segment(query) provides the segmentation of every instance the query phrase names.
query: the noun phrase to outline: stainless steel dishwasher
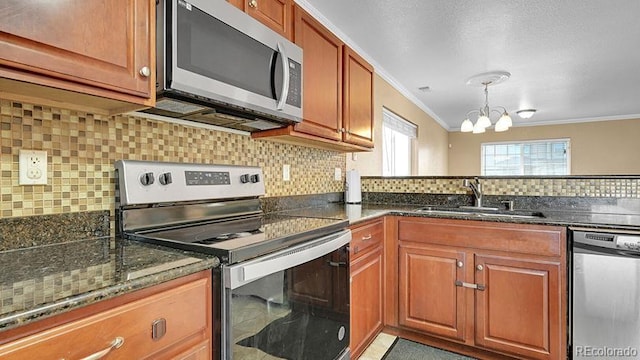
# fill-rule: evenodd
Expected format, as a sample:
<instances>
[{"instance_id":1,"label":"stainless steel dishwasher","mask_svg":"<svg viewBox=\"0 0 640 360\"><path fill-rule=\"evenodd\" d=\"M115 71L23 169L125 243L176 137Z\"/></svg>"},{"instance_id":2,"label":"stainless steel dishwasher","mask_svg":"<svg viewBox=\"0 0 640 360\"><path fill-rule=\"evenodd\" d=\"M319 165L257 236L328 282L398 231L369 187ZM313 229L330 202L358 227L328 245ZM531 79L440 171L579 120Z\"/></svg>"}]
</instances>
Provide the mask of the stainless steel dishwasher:
<instances>
[{"instance_id":1,"label":"stainless steel dishwasher","mask_svg":"<svg viewBox=\"0 0 640 360\"><path fill-rule=\"evenodd\" d=\"M640 352L640 233L635 234L618 232L573 231L572 284L572 347L573 359L601 358L606 359L638 359Z\"/></svg>"}]
</instances>

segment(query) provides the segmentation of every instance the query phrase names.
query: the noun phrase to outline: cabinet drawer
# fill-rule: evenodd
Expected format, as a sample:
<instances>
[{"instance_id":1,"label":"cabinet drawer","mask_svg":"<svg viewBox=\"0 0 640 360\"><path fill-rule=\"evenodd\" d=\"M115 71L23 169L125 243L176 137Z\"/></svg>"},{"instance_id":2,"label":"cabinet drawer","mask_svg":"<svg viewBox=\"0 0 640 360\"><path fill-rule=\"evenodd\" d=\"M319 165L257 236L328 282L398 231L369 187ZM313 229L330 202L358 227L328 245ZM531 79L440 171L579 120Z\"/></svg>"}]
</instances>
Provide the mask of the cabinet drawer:
<instances>
[{"instance_id":1,"label":"cabinet drawer","mask_svg":"<svg viewBox=\"0 0 640 360\"><path fill-rule=\"evenodd\" d=\"M0 356L3 360L22 359L39 359L46 353L48 359L80 359L110 348L107 359L143 359L155 354L195 335L199 336L207 329L208 319L210 313L209 294L211 290L207 279L200 279L167 291L150 296L74 322L68 323L7 344L0 347ZM155 332L159 333L154 341L154 322L164 322L164 327L156 325ZM118 348L112 346L118 337L125 341Z\"/></svg>"},{"instance_id":2,"label":"cabinet drawer","mask_svg":"<svg viewBox=\"0 0 640 360\"><path fill-rule=\"evenodd\" d=\"M352 238L350 246L350 255L352 258L356 258L367 250L382 244L384 236L384 227L382 219L370 223L352 228Z\"/></svg>"},{"instance_id":3,"label":"cabinet drawer","mask_svg":"<svg viewBox=\"0 0 640 360\"><path fill-rule=\"evenodd\" d=\"M544 256L561 256L562 242L566 241L565 227L538 225L498 223L463 220L449 220L422 218L407 218L398 220L398 241L404 241L421 242L444 245L493 250L514 252Z\"/></svg>"}]
</instances>

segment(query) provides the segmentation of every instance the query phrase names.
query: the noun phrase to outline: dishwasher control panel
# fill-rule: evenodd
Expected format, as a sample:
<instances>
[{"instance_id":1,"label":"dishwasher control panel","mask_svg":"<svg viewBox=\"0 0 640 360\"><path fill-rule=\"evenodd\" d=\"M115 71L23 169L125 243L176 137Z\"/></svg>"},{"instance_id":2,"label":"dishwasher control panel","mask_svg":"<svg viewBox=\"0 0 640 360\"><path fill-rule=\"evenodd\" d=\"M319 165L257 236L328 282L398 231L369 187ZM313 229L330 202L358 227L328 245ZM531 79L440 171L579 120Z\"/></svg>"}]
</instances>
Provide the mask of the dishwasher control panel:
<instances>
[{"instance_id":1,"label":"dishwasher control panel","mask_svg":"<svg viewBox=\"0 0 640 360\"><path fill-rule=\"evenodd\" d=\"M581 231L573 231L573 242L599 247L614 249L636 251L640 252L640 234L608 233Z\"/></svg>"}]
</instances>

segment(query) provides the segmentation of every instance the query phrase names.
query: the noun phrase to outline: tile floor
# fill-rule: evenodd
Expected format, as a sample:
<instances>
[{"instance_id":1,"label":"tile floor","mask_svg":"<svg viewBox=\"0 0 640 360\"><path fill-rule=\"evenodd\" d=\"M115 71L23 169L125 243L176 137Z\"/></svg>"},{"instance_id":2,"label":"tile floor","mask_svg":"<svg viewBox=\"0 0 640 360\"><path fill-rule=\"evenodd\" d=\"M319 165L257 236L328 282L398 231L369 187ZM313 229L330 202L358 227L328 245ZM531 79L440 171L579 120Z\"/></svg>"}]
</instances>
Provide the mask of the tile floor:
<instances>
[{"instance_id":1,"label":"tile floor","mask_svg":"<svg viewBox=\"0 0 640 360\"><path fill-rule=\"evenodd\" d=\"M391 335L384 333L380 333L368 348L364 352L358 360L380 360L384 356L387 351L393 344L396 339L396 336Z\"/></svg>"}]
</instances>

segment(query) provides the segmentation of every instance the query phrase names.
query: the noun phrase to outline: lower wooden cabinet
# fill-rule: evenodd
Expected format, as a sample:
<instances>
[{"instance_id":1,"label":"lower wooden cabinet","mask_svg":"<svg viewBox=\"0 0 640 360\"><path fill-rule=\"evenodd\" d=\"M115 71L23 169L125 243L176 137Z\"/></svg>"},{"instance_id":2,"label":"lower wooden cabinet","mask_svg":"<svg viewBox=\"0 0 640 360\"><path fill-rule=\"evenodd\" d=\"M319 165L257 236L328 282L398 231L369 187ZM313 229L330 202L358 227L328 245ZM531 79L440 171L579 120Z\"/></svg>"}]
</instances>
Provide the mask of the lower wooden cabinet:
<instances>
[{"instance_id":1,"label":"lower wooden cabinet","mask_svg":"<svg viewBox=\"0 0 640 360\"><path fill-rule=\"evenodd\" d=\"M350 315L351 319L350 328L350 347L353 359L357 359L383 328L383 287L384 281L383 250L384 228L383 219L378 220L352 228L352 241L350 247L350 280L351 288Z\"/></svg>"},{"instance_id":2,"label":"lower wooden cabinet","mask_svg":"<svg viewBox=\"0 0 640 360\"><path fill-rule=\"evenodd\" d=\"M464 340L465 312L465 307L467 292L464 288L456 285L456 280L464 277L463 266L458 266L465 261L465 253L459 250L426 246L414 246L402 244L399 249L399 321L400 325L453 339Z\"/></svg>"},{"instance_id":3,"label":"lower wooden cabinet","mask_svg":"<svg viewBox=\"0 0 640 360\"><path fill-rule=\"evenodd\" d=\"M432 344L446 346L446 342L436 343L441 339L450 341L453 349L460 351L462 344L471 355L476 348L485 357L492 352L514 358L529 359L564 359L566 355L567 318L566 231L564 227L421 218L398 217L396 225L398 266L387 274L387 283L393 283L396 272L399 285L397 323L389 325L408 330L415 334L425 334L437 342Z\"/></svg>"},{"instance_id":4,"label":"lower wooden cabinet","mask_svg":"<svg viewBox=\"0 0 640 360\"><path fill-rule=\"evenodd\" d=\"M560 358L561 330L565 320L560 317L560 280L561 266L560 261L545 261L502 256L476 255L475 261L476 269L476 283L484 285L485 290L476 292L476 321L475 344L485 348L508 352L536 359Z\"/></svg>"},{"instance_id":5,"label":"lower wooden cabinet","mask_svg":"<svg viewBox=\"0 0 640 360\"><path fill-rule=\"evenodd\" d=\"M127 300L124 304L120 298L108 300L87 309L82 308L52 319L42 320L43 324L33 323L26 332L31 334L0 346L0 356L3 360L22 359L41 359L45 353L48 359L82 359L86 358L131 359L178 359L203 360L212 358L211 333L211 271L204 271L184 278L176 280L126 295ZM103 309L94 313L91 309ZM37 326L43 326L39 332Z\"/></svg>"}]
</instances>

